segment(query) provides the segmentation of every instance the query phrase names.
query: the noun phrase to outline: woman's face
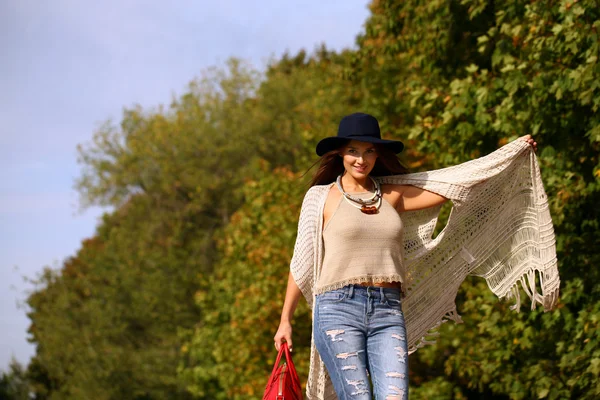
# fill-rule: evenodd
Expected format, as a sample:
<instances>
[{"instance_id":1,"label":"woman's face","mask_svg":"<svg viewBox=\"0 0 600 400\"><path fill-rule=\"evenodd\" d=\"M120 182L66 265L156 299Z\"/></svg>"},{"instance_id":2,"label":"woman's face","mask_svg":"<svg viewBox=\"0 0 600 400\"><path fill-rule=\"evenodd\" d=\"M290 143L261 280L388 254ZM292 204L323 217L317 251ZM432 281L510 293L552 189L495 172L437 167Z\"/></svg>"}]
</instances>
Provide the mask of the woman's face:
<instances>
[{"instance_id":1,"label":"woman's face","mask_svg":"<svg viewBox=\"0 0 600 400\"><path fill-rule=\"evenodd\" d=\"M362 180L366 178L372 170L375 164L377 157L376 149L372 143L363 142L352 140L342 148L340 153L342 157L345 170L354 178L358 180Z\"/></svg>"}]
</instances>

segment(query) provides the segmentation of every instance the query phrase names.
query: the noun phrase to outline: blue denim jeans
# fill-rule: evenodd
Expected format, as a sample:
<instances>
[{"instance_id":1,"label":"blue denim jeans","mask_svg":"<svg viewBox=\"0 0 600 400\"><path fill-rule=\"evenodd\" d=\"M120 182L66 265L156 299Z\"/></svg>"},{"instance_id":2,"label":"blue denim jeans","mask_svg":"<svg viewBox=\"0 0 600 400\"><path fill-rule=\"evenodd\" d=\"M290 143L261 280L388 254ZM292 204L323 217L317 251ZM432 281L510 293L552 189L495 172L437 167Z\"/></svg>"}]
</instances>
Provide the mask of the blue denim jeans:
<instances>
[{"instance_id":1,"label":"blue denim jeans","mask_svg":"<svg viewBox=\"0 0 600 400\"><path fill-rule=\"evenodd\" d=\"M339 400L371 400L374 392L376 400L404 400L408 398L408 355L404 317L401 306L400 290L394 288L368 287L357 285L350 285L343 288L317 295L315 305L313 327L316 347L332 381ZM369 382L369 375L373 386Z\"/></svg>"}]
</instances>

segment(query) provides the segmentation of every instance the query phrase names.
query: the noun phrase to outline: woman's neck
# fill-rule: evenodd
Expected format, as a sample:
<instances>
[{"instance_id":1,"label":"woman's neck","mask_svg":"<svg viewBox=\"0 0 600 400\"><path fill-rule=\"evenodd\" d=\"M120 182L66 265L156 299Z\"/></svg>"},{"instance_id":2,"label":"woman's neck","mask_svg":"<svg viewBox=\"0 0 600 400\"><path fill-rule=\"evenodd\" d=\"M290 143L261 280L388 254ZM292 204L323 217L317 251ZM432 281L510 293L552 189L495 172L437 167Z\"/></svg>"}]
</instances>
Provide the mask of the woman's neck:
<instances>
[{"instance_id":1,"label":"woman's neck","mask_svg":"<svg viewBox=\"0 0 600 400\"><path fill-rule=\"evenodd\" d=\"M374 190L373 184L368 176L363 179L356 179L349 174L345 172L341 179L341 184L344 191L348 193L357 192L365 192Z\"/></svg>"}]
</instances>

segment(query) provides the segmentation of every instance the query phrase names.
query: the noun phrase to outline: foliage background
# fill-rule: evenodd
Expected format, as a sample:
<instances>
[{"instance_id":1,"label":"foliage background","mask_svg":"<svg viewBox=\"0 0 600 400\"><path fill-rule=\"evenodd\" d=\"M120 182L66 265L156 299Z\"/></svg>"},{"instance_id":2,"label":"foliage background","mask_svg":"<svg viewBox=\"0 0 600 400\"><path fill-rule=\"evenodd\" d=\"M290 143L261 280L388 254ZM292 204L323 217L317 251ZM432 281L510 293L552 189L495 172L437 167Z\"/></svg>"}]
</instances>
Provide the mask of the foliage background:
<instances>
[{"instance_id":1,"label":"foliage background","mask_svg":"<svg viewBox=\"0 0 600 400\"><path fill-rule=\"evenodd\" d=\"M236 58L191 82L187 91L169 106L156 110L126 109L119 125L104 124L94 135L92 142L79 148L82 174L77 183L84 204L114 205L116 212L105 215L94 236L57 271L48 270L37 278L38 289L28 297L31 339L37 346L36 355L25 369L15 364L0 378L0 395L20 399L28 391L37 399L259 399L274 357L271 340L277 328L300 205L309 175L302 175L315 160L313 147L320 138L332 135L341 116L359 110L378 116L384 136L406 141L405 162L414 170L438 168L481 156L527 132L534 135L555 228L561 279L561 299L555 311L526 310L517 315L495 299L481 280L466 281L456 301L465 324L444 326L438 344L417 351L410 359L412 399L592 399L600 397L600 285L599 281L600 127L599 5L598 1L373 0L364 35L357 37L358 49L334 53L325 48L284 56L260 72ZM302 378L307 374L310 321L308 308L303 303L294 316L295 359Z\"/></svg>"}]
</instances>

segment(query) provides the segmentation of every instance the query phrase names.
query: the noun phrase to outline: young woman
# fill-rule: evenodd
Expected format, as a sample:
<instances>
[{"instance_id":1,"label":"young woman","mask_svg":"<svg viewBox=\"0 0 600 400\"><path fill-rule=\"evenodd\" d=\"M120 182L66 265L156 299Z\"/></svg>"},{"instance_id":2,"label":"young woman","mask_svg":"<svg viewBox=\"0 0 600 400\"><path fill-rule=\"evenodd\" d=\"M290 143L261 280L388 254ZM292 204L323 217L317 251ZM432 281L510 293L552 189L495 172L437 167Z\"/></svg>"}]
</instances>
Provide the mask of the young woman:
<instances>
[{"instance_id":1,"label":"young woman","mask_svg":"<svg viewBox=\"0 0 600 400\"><path fill-rule=\"evenodd\" d=\"M338 399L370 399L373 393L376 399L406 399L408 395L408 349L402 302L406 274L403 257L404 250L402 213L438 206L448 200L445 196L411 185L381 184L374 178L407 173L396 156L404 147L400 141L381 140L378 121L371 115L359 113L344 117L340 123L337 136L326 138L319 142L316 151L322 160L310 186L327 185L322 222L318 224L322 238L323 252L319 256L321 266L310 289L314 296L313 313L313 342L333 384ZM274 338L276 349L285 340L292 349L292 316L302 293L290 271L279 328ZM535 148L536 142L528 135L521 138ZM299 235L310 235L299 226ZM301 256L297 245L294 251L296 258Z\"/></svg>"}]
</instances>

